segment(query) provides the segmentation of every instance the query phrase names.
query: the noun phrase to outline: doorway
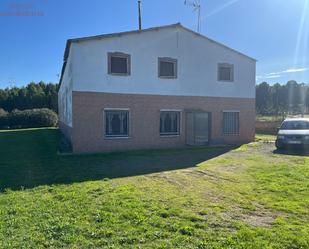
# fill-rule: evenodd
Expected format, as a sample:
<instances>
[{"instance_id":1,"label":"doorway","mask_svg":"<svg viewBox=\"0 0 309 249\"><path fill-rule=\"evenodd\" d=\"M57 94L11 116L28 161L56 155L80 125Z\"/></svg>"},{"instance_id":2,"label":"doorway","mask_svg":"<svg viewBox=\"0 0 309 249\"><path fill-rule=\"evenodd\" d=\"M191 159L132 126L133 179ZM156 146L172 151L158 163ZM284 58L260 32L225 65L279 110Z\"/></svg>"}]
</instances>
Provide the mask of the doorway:
<instances>
[{"instance_id":1,"label":"doorway","mask_svg":"<svg viewBox=\"0 0 309 249\"><path fill-rule=\"evenodd\" d=\"M186 115L186 144L189 145L198 146L207 145L209 144L210 136L210 113L206 112L196 111L192 111L194 112L187 112Z\"/></svg>"}]
</instances>

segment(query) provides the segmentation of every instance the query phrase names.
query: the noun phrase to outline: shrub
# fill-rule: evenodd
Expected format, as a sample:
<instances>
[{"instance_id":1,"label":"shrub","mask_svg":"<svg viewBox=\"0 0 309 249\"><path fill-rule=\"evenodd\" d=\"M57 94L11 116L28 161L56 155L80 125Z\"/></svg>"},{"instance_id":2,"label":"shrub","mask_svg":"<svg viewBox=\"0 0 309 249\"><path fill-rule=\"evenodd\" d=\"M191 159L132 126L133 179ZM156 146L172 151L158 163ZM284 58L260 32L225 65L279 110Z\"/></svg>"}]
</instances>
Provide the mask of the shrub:
<instances>
[{"instance_id":1,"label":"shrub","mask_svg":"<svg viewBox=\"0 0 309 249\"><path fill-rule=\"evenodd\" d=\"M7 112L1 108L0 109L0 129L4 129L8 128L8 112Z\"/></svg>"},{"instance_id":2,"label":"shrub","mask_svg":"<svg viewBox=\"0 0 309 249\"><path fill-rule=\"evenodd\" d=\"M7 115L8 113L8 112L1 108L0 109L0 117L3 116Z\"/></svg>"},{"instance_id":3,"label":"shrub","mask_svg":"<svg viewBox=\"0 0 309 249\"><path fill-rule=\"evenodd\" d=\"M0 128L29 128L48 127L52 127L56 126L58 122L58 118L56 113L53 111L49 109L44 108L42 109L32 109L20 111L21 110L14 110L10 113L8 113L1 115L1 112L0 115Z\"/></svg>"}]
</instances>

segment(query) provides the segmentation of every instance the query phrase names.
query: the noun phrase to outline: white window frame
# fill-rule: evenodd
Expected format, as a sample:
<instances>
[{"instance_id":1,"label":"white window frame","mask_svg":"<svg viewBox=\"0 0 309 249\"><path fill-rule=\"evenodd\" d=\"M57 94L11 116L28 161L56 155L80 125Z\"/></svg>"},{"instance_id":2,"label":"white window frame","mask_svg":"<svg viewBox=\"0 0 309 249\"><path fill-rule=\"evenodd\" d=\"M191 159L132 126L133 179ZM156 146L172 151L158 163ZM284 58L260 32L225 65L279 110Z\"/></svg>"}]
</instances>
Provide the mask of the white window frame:
<instances>
[{"instance_id":1,"label":"white window frame","mask_svg":"<svg viewBox=\"0 0 309 249\"><path fill-rule=\"evenodd\" d=\"M131 55L129 54L124 53L120 52L108 52L107 55L107 70L109 75L120 76L130 76L131 74ZM127 63L127 72L125 73L114 73L112 72L112 68L111 61L112 57L115 57L122 58L126 59Z\"/></svg>"},{"instance_id":2,"label":"white window frame","mask_svg":"<svg viewBox=\"0 0 309 249\"><path fill-rule=\"evenodd\" d=\"M128 108L104 108L103 111L103 126L104 138L107 139L125 139L130 138L130 109ZM107 135L106 126L106 112L108 111L123 111L128 113L128 122L127 127L128 125L127 131L128 129L127 135Z\"/></svg>"},{"instance_id":3,"label":"white window frame","mask_svg":"<svg viewBox=\"0 0 309 249\"><path fill-rule=\"evenodd\" d=\"M218 63L217 72L217 80L221 82L234 82L234 64L224 63ZM222 68L229 68L230 70L230 79L228 80L221 79L220 74L220 69Z\"/></svg>"},{"instance_id":4,"label":"white window frame","mask_svg":"<svg viewBox=\"0 0 309 249\"><path fill-rule=\"evenodd\" d=\"M178 60L174 58L168 57L158 57L158 77L164 79L177 79L178 71ZM174 69L174 74L176 75L170 76L162 76L161 73L161 62L173 63Z\"/></svg>"}]
</instances>

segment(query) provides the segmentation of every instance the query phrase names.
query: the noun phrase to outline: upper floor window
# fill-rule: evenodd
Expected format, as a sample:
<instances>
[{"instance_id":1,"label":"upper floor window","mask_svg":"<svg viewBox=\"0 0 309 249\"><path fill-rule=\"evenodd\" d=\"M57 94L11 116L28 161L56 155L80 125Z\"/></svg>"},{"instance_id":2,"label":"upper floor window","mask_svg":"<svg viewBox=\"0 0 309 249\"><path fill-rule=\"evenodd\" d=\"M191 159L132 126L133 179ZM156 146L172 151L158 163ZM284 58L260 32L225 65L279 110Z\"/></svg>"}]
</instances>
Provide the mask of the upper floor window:
<instances>
[{"instance_id":1,"label":"upper floor window","mask_svg":"<svg viewBox=\"0 0 309 249\"><path fill-rule=\"evenodd\" d=\"M223 63L219 63L218 66L218 81L234 81L234 65L232 64Z\"/></svg>"},{"instance_id":2,"label":"upper floor window","mask_svg":"<svg viewBox=\"0 0 309 249\"><path fill-rule=\"evenodd\" d=\"M162 58L158 58L158 77L163 78L168 78L172 79L173 78L177 78L177 59L170 58L164 57L165 58L160 57Z\"/></svg>"},{"instance_id":3,"label":"upper floor window","mask_svg":"<svg viewBox=\"0 0 309 249\"><path fill-rule=\"evenodd\" d=\"M126 54L118 52L113 52L115 53L108 53L108 74L119 75L130 75L131 58L129 54Z\"/></svg>"}]
</instances>

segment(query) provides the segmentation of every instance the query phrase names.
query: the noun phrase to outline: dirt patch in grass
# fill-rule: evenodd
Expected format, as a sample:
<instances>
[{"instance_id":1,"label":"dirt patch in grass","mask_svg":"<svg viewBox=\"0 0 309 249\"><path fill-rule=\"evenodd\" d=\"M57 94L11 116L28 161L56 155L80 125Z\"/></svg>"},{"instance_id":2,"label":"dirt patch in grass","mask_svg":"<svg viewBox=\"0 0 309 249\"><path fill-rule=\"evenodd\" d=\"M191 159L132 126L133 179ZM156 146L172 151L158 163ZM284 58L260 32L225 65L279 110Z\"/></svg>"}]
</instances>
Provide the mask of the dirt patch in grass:
<instances>
[{"instance_id":1,"label":"dirt patch in grass","mask_svg":"<svg viewBox=\"0 0 309 249\"><path fill-rule=\"evenodd\" d=\"M236 150L231 151L220 148L214 149L210 148L135 152L106 155L70 156L61 157L56 154L57 139L56 131L41 130L30 132L15 132L11 134L2 135L0 141L2 145L0 184L11 186L24 184L32 188L6 190L0 193L0 248L194 248L204 249L243 248L257 249L262 248L309 248L309 158L300 154L276 153L274 144L257 143L245 145Z\"/></svg>"},{"instance_id":2,"label":"dirt patch in grass","mask_svg":"<svg viewBox=\"0 0 309 249\"><path fill-rule=\"evenodd\" d=\"M241 218L242 221L249 225L257 227L269 227L271 226L273 222L276 217L275 217L270 214L257 214L253 213L251 214L245 215L242 217Z\"/></svg>"},{"instance_id":3,"label":"dirt patch in grass","mask_svg":"<svg viewBox=\"0 0 309 249\"><path fill-rule=\"evenodd\" d=\"M185 182L181 182L175 179L176 178L172 176L168 173L164 172L160 173L147 175L148 178L156 179L156 178L160 180L164 180L173 185L179 186L183 186L186 185Z\"/></svg>"},{"instance_id":4,"label":"dirt patch in grass","mask_svg":"<svg viewBox=\"0 0 309 249\"><path fill-rule=\"evenodd\" d=\"M247 210L240 207L234 207L232 212L223 213L225 214L223 215L230 217L230 219L234 220L238 220L244 222L244 223L254 227L270 227L272 226L275 219L279 217L285 217L285 219L288 215L286 213L268 209L258 204L257 203L257 207L253 210Z\"/></svg>"},{"instance_id":5,"label":"dirt patch in grass","mask_svg":"<svg viewBox=\"0 0 309 249\"><path fill-rule=\"evenodd\" d=\"M185 169L183 173L184 173L188 175L194 176L198 178L202 176L214 181L223 181L236 182L236 180L230 178L226 178L217 174L214 173L208 170L204 169L205 170L188 169L186 170Z\"/></svg>"}]
</instances>

